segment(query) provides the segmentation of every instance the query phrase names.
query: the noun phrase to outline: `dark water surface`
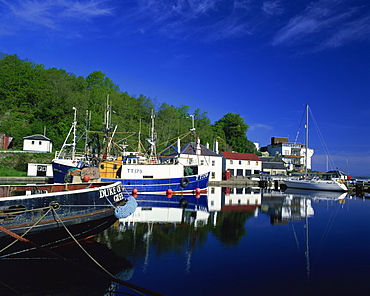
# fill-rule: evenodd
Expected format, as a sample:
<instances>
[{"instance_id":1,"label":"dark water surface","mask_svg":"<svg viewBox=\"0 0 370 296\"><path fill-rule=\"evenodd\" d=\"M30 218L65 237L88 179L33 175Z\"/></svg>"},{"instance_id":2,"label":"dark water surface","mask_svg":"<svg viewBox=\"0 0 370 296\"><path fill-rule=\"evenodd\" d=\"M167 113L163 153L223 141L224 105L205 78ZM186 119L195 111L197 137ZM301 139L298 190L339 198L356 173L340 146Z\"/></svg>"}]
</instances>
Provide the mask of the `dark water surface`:
<instances>
[{"instance_id":1,"label":"dark water surface","mask_svg":"<svg viewBox=\"0 0 370 296\"><path fill-rule=\"evenodd\" d=\"M122 220L97 237L95 242L85 243L88 252L108 270L122 280L167 295L370 295L370 200L338 193L312 192L263 192L257 189L244 188L238 189L210 188L208 195L186 197L186 203L181 196L166 197L150 196L151 202L144 202L144 196L138 197L139 207L132 217ZM122 292L128 292L127 288L98 274L92 274L89 270L57 260L29 260L1 261L0 295L16 295L15 290L22 295L117 295ZM80 249L71 248L61 250L74 261L95 269L95 265Z\"/></svg>"}]
</instances>

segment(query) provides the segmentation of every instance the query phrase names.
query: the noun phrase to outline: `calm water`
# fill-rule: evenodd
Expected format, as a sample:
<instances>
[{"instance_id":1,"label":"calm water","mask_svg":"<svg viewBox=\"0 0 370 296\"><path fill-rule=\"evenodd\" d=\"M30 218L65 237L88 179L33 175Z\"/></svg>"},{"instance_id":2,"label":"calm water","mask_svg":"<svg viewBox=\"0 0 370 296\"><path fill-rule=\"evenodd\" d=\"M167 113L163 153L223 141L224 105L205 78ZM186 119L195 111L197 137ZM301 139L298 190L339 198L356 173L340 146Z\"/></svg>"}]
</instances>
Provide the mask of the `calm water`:
<instances>
[{"instance_id":1,"label":"calm water","mask_svg":"<svg viewBox=\"0 0 370 296\"><path fill-rule=\"evenodd\" d=\"M95 243L84 243L84 247L105 267L120 279L167 295L369 295L370 286L370 200L338 193L315 192L315 196L306 194L310 192L263 192L249 188L233 189L210 188L208 195L188 196L185 201L179 196L149 196L151 202L145 202L138 196L139 207L134 215L118 223L97 237ZM0 295L16 295L12 288L24 294L33 292L37 295L120 295L113 292L128 292L127 288L87 269L65 262L45 258L37 260L1 261ZM95 264L78 248L70 247L58 250L78 264L95 268Z\"/></svg>"}]
</instances>

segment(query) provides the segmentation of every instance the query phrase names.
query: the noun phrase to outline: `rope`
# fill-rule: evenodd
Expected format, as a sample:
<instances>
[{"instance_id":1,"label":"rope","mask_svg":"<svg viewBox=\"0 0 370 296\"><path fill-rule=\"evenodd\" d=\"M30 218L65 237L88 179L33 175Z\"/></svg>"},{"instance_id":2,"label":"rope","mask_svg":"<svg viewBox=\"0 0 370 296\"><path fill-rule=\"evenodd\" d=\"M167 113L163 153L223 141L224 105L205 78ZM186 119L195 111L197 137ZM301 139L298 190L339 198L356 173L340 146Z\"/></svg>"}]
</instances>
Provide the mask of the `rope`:
<instances>
[{"instance_id":1,"label":"rope","mask_svg":"<svg viewBox=\"0 0 370 296\"><path fill-rule=\"evenodd\" d=\"M87 268L87 267L77 263L62 256L48 249L44 248L37 244L23 237L26 233L30 231L30 229L39 223L51 209L55 215L71 237L84 252L87 256L101 268L106 274L96 271L98 270L90 269L90 270L103 275L107 276L108 275L110 279L117 283L125 286L129 288L139 294L146 295L142 293L146 293L150 295L156 296L165 295L130 283L129 283L118 278L107 270L90 255L82 246L68 229L63 222L53 207L49 207L49 211L40 219L25 233L21 236L9 230L2 226L0 226L0 230L9 235L13 237L22 242L28 243L36 248L65 261L68 261L72 263L81 267Z\"/></svg>"},{"instance_id":2,"label":"rope","mask_svg":"<svg viewBox=\"0 0 370 296\"><path fill-rule=\"evenodd\" d=\"M139 294L143 295L145 295L139 292L139 291L152 295L165 295L160 293L159 293L127 282L120 279L111 273L106 269L90 255L76 239L73 235L68 229L60 218L56 212L54 208L52 208L53 211L56 216L59 220L59 221L71 237L86 255L99 267L114 281L127 287Z\"/></svg>"},{"instance_id":3,"label":"rope","mask_svg":"<svg viewBox=\"0 0 370 296\"><path fill-rule=\"evenodd\" d=\"M42 220L46 217L46 216L51 210L51 208L48 208L48 210L42 217L23 234L20 236L18 237L22 238L34 227ZM17 238L7 246L0 250L0 254L1 253L8 248L14 244L19 240L16 236L15 238ZM1 226L0 225L0 230L14 237L11 233L14 233L9 230ZM44 209L46 208L41 208Z\"/></svg>"}]
</instances>

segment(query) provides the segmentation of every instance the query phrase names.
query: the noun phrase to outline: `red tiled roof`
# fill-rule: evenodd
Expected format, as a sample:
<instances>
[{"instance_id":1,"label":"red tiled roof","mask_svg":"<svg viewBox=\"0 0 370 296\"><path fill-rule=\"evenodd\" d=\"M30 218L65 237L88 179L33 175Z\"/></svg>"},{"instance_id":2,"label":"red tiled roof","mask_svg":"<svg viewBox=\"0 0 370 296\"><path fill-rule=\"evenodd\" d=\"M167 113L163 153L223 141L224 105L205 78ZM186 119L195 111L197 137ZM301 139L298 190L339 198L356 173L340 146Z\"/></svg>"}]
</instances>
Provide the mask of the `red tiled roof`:
<instances>
[{"instance_id":1,"label":"red tiled roof","mask_svg":"<svg viewBox=\"0 0 370 296\"><path fill-rule=\"evenodd\" d=\"M227 159L240 160L246 160L257 161L261 161L261 160L257 155L250 153L246 153L228 152L221 152L223 156Z\"/></svg>"}]
</instances>

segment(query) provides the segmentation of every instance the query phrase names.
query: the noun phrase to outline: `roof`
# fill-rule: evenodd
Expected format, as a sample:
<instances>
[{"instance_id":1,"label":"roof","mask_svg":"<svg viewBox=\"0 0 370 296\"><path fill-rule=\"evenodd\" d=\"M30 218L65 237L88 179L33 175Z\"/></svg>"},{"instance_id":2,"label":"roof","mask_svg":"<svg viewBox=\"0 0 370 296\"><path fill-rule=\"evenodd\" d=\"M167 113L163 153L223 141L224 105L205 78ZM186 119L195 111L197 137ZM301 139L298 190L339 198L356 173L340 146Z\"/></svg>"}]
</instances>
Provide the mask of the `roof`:
<instances>
[{"instance_id":1,"label":"roof","mask_svg":"<svg viewBox=\"0 0 370 296\"><path fill-rule=\"evenodd\" d=\"M197 143L193 142L191 142L187 144L182 146L180 149L179 153L182 154L196 155L197 149ZM200 155L205 156L215 156L220 157L222 156L209 149L203 145L200 144L200 151L201 149ZM171 153L167 155L165 156L171 156L178 155L178 153Z\"/></svg>"},{"instance_id":2,"label":"roof","mask_svg":"<svg viewBox=\"0 0 370 296\"><path fill-rule=\"evenodd\" d=\"M28 137L23 137L23 139L34 140L38 140L51 141L50 139L40 134L35 134L37 135L26 136Z\"/></svg>"},{"instance_id":3,"label":"roof","mask_svg":"<svg viewBox=\"0 0 370 296\"><path fill-rule=\"evenodd\" d=\"M261 160L256 154L248 153L227 152L221 152L221 153L226 159L241 160L262 161Z\"/></svg>"},{"instance_id":4,"label":"roof","mask_svg":"<svg viewBox=\"0 0 370 296\"><path fill-rule=\"evenodd\" d=\"M263 162L262 164L262 168L265 169L274 169L287 170L284 164L280 162Z\"/></svg>"}]
</instances>

